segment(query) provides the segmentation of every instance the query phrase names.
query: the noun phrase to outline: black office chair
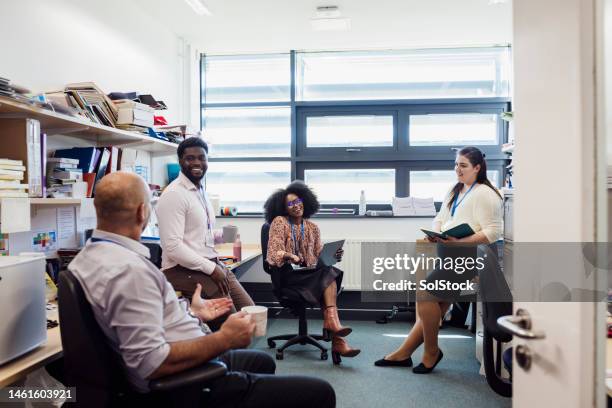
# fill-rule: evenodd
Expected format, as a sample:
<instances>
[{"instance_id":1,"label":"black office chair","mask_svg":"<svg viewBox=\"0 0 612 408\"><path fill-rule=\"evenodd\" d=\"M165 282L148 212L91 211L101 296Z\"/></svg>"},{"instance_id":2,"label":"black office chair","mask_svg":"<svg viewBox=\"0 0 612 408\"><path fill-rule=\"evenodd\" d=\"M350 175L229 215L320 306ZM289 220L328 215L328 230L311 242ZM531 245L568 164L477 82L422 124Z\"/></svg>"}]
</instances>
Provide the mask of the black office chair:
<instances>
[{"instance_id":1,"label":"black office chair","mask_svg":"<svg viewBox=\"0 0 612 408\"><path fill-rule=\"evenodd\" d=\"M506 343L512 340L512 335L505 332L497 323L497 319L503 316L512 315L512 295L502 272L497 255L488 245L478 245L478 256L484 259L485 266L479 274L479 293L482 300L483 338L483 359L486 378L489 385L495 392L504 397L512 397L512 380L501 378L501 368L503 359L502 350L502 343ZM493 340L497 341L497 352L495 355Z\"/></svg>"},{"instance_id":2,"label":"black office chair","mask_svg":"<svg viewBox=\"0 0 612 408\"><path fill-rule=\"evenodd\" d=\"M328 354L327 349L317 340L323 340L323 335L308 334L306 315L306 308L312 306L304 301L297 291L289 287L284 287L282 284L281 270L270 265L266 260L269 236L270 225L266 222L261 229L261 241L263 265L264 271L270 275L275 295L282 307L289 309L299 320L299 328L297 334L289 334L270 337L267 340L269 348L275 348L277 340L287 340L276 352L276 360L283 360L283 353L285 349L295 344L310 344L318 348L321 352L320 356L321 360L328 360ZM341 363L339 357L334 363L335 364Z\"/></svg>"},{"instance_id":3,"label":"black office chair","mask_svg":"<svg viewBox=\"0 0 612 408\"><path fill-rule=\"evenodd\" d=\"M80 407L131 407L138 406L189 407L202 406L201 399L206 383L225 375L227 368L222 362L211 362L174 375L150 381L149 386L151 393L140 393L131 388L125 376L121 357L111 349L106 342L106 338L96 321L91 307L85 296L81 285L70 271L62 271L59 276L58 295L59 316L61 324L61 335L65 368L66 386L76 387L76 402L64 405Z\"/></svg>"}]
</instances>

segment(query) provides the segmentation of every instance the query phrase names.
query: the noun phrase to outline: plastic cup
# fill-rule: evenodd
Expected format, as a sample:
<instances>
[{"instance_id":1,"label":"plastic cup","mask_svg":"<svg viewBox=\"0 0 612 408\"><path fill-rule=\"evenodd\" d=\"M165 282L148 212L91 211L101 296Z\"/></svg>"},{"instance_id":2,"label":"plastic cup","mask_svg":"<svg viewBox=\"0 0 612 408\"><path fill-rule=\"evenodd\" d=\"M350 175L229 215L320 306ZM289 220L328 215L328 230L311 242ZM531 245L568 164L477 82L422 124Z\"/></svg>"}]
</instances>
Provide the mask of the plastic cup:
<instances>
[{"instance_id":1,"label":"plastic cup","mask_svg":"<svg viewBox=\"0 0 612 408\"><path fill-rule=\"evenodd\" d=\"M225 225L223 228L223 238L225 243L233 243L236 239L238 232L238 227L233 225Z\"/></svg>"},{"instance_id":2,"label":"plastic cup","mask_svg":"<svg viewBox=\"0 0 612 408\"><path fill-rule=\"evenodd\" d=\"M256 306L246 306L240 309L250 315L252 320L255 324L254 336L257 337L265 336L266 335L268 308L264 306L254 305Z\"/></svg>"}]
</instances>

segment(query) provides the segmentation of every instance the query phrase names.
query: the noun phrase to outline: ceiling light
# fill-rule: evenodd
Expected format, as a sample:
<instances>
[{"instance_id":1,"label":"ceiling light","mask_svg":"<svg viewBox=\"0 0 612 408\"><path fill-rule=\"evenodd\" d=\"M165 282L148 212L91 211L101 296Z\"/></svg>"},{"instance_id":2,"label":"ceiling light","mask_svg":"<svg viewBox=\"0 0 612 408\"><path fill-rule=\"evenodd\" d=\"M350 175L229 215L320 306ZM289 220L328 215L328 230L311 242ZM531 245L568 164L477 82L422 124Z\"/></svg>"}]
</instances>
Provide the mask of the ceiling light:
<instances>
[{"instance_id":1,"label":"ceiling light","mask_svg":"<svg viewBox=\"0 0 612 408\"><path fill-rule=\"evenodd\" d=\"M212 14L206 5L200 0L185 0L187 4L191 7L196 14L201 15L208 15L208 16L212 15Z\"/></svg>"},{"instance_id":2,"label":"ceiling light","mask_svg":"<svg viewBox=\"0 0 612 408\"><path fill-rule=\"evenodd\" d=\"M345 31L350 29L350 19L341 17L341 14L337 6L321 6L316 8L316 16L310 19L312 29L316 31Z\"/></svg>"},{"instance_id":3,"label":"ceiling light","mask_svg":"<svg viewBox=\"0 0 612 408\"><path fill-rule=\"evenodd\" d=\"M340 12L338 6L319 6L316 10L316 18L339 18L340 16Z\"/></svg>"}]
</instances>

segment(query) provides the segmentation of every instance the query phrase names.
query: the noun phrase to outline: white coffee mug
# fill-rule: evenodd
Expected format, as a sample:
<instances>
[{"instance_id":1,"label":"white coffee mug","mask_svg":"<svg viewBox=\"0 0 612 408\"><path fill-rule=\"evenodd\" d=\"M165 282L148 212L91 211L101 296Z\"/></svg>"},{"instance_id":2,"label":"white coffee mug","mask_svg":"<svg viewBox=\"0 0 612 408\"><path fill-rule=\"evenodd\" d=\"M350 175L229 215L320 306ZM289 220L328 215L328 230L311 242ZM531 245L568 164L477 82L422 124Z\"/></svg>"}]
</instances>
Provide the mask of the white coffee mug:
<instances>
[{"instance_id":1,"label":"white coffee mug","mask_svg":"<svg viewBox=\"0 0 612 408\"><path fill-rule=\"evenodd\" d=\"M255 324L254 336L257 337L265 336L266 335L268 308L264 306L253 305L255 306L244 306L241 310L251 315L252 320Z\"/></svg>"}]
</instances>

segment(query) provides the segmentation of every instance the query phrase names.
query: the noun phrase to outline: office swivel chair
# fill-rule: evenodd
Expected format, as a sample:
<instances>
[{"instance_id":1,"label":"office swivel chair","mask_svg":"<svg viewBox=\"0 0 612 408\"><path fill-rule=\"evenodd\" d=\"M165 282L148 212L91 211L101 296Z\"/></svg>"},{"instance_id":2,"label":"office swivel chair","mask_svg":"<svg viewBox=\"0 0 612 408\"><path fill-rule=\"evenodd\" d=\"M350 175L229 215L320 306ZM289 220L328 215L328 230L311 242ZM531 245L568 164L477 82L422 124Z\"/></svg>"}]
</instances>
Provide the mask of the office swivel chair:
<instances>
[{"instance_id":1,"label":"office swivel chair","mask_svg":"<svg viewBox=\"0 0 612 408\"><path fill-rule=\"evenodd\" d=\"M180 373L150 381L149 386L151 392L145 394L137 392L130 387L125 376L121 358L106 342L106 338L96 321L91 307L85 296L81 285L70 271L62 271L59 276L58 295L59 316L61 324L61 335L65 368L66 386L76 387L76 402L63 405L89 408L106 407L132 407L136 406L167 407L202 407L201 399L203 390L208 382L225 375L227 368L222 362L210 362Z\"/></svg>"},{"instance_id":2,"label":"office swivel chair","mask_svg":"<svg viewBox=\"0 0 612 408\"><path fill-rule=\"evenodd\" d=\"M281 270L269 264L266 260L269 236L270 225L266 222L261 229L261 244L262 250L263 268L271 277L274 293L283 308L288 308L299 320L299 329L297 334L289 334L270 337L267 340L269 348L275 348L277 340L287 340L276 352L276 360L283 360L283 353L285 349L295 344L310 344L318 348L321 352L320 356L321 360L328 360L328 354L327 349L317 340L323 340L323 335L308 334L306 315L306 308L311 305L304 301L297 291L291 288L282 285ZM341 360L339 356L333 355L334 364L339 364Z\"/></svg>"},{"instance_id":3,"label":"office swivel chair","mask_svg":"<svg viewBox=\"0 0 612 408\"><path fill-rule=\"evenodd\" d=\"M502 343L506 343L512 340L512 335L505 332L497 323L498 318L513 314L512 305L512 295L502 272L497 255L492 251L490 246L478 245L478 257L483 258L485 266L479 273L479 290L482 301L483 337L483 360L486 378L489 385L497 394L506 397L512 397L512 381L501 377L501 367L503 358L502 351ZM496 353L494 353L493 339L497 341Z\"/></svg>"}]
</instances>

